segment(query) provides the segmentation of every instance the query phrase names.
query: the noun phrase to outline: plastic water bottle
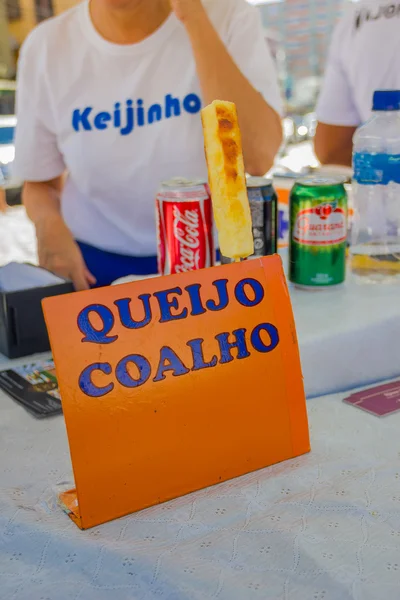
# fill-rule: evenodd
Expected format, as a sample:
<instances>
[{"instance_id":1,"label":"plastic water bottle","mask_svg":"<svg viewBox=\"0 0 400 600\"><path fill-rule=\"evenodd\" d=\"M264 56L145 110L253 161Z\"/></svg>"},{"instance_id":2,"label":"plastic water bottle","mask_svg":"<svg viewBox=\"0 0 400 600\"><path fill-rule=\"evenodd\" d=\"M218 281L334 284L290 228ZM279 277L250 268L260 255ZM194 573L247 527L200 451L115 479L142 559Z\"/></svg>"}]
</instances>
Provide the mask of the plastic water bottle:
<instances>
[{"instance_id":1,"label":"plastic water bottle","mask_svg":"<svg viewBox=\"0 0 400 600\"><path fill-rule=\"evenodd\" d=\"M352 272L358 281L378 283L396 282L400 281L400 91L376 91L373 100L373 117L357 130L353 138L354 146L353 160L354 176L353 180L354 216L351 238L350 255Z\"/></svg>"}]
</instances>

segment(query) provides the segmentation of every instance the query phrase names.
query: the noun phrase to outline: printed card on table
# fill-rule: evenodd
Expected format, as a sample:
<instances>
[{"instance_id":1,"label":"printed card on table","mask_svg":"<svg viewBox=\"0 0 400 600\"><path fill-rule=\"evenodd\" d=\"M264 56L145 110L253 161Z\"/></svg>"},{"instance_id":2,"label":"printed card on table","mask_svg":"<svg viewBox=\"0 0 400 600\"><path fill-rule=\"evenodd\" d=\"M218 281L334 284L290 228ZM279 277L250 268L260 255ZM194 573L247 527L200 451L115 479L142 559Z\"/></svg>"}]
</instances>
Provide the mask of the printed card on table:
<instances>
[{"instance_id":1,"label":"printed card on table","mask_svg":"<svg viewBox=\"0 0 400 600\"><path fill-rule=\"evenodd\" d=\"M276 256L46 299L43 303L57 372L68 435L76 488L60 498L74 521L84 529L191 492L308 452L310 448L306 408L297 341L291 306L280 258Z\"/></svg>"},{"instance_id":2,"label":"printed card on table","mask_svg":"<svg viewBox=\"0 0 400 600\"><path fill-rule=\"evenodd\" d=\"M344 399L344 402L352 405L376 416L381 417L400 411L400 381L396 381L369 388L355 393Z\"/></svg>"}]
</instances>

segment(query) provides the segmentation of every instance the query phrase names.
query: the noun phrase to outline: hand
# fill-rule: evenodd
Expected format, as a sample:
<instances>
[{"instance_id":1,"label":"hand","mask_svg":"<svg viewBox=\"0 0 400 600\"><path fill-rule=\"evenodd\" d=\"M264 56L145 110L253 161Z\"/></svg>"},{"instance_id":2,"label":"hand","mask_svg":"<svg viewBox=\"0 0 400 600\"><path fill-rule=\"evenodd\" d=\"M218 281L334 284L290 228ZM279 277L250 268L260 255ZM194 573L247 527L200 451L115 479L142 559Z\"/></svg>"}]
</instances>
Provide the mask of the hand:
<instances>
[{"instance_id":1,"label":"hand","mask_svg":"<svg viewBox=\"0 0 400 600\"><path fill-rule=\"evenodd\" d=\"M186 25L189 22L193 19L196 19L199 15L206 14L201 0L170 0L170 2L172 9L179 20Z\"/></svg>"},{"instance_id":2,"label":"hand","mask_svg":"<svg viewBox=\"0 0 400 600\"><path fill-rule=\"evenodd\" d=\"M60 216L57 216L37 226L37 234L39 261L40 266L52 272L61 277L72 280L74 286L76 291L85 290L96 283L95 277L90 273L85 264L80 250L71 233Z\"/></svg>"}]
</instances>

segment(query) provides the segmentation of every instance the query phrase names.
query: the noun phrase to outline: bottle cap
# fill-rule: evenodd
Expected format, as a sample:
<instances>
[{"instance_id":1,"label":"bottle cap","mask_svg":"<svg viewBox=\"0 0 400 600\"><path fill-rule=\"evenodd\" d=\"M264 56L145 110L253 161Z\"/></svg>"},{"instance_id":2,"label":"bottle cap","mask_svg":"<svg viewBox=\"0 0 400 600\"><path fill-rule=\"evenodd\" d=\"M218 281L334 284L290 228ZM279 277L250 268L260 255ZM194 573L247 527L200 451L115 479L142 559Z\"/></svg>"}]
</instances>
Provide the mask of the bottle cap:
<instances>
[{"instance_id":1,"label":"bottle cap","mask_svg":"<svg viewBox=\"0 0 400 600\"><path fill-rule=\"evenodd\" d=\"M373 98L373 111L395 111L400 110L400 90L379 90L375 92Z\"/></svg>"}]
</instances>

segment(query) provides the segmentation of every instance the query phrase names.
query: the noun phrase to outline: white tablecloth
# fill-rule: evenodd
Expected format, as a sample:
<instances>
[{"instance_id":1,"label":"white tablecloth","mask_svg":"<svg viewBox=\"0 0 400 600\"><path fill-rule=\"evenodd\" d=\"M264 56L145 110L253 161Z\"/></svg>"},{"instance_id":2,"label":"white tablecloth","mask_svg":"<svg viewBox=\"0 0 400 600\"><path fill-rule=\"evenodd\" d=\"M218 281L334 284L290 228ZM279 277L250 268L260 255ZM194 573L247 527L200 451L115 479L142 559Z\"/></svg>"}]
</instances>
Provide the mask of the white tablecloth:
<instances>
[{"instance_id":1,"label":"white tablecloth","mask_svg":"<svg viewBox=\"0 0 400 600\"><path fill-rule=\"evenodd\" d=\"M23 207L14 207L8 209L6 213L0 213L0 266L12 261L16 261L37 263L37 254L35 232L33 224L27 218Z\"/></svg>"},{"instance_id":2,"label":"white tablecloth","mask_svg":"<svg viewBox=\"0 0 400 600\"><path fill-rule=\"evenodd\" d=\"M357 285L350 277L342 288L315 292L308 292L291 288L292 301L299 341L304 379L307 396L312 397L340 391L394 377L400 376L400 285Z\"/></svg>"},{"instance_id":3,"label":"white tablecloth","mask_svg":"<svg viewBox=\"0 0 400 600\"><path fill-rule=\"evenodd\" d=\"M35 420L0 391L0 600L198 600L280 600L400 600L400 413L381 420L342 403L342 394L308 401L313 450L311 454L83 533L56 506L57 493L73 484L63 417L40 422ZM298 332L307 394L311 396L400 375L400 290L395 287L356 287L350 280L343 289L319 293L291 291ZM27 252L35 256L12 212L0 221L4 231L20 235L21 254L8 257L26 259ZM4 259L11 246L0 235L0 254ZM10 362L0 356L0 368L6 368Z\"/></svg>"},{"instance_id":4,"label":"white tablecloth","mask_svg":"<svg viewBox=\"0 0 400 600\"><path fill-rule=\"evenodd\" d=\"M0 393L0 596L1 600L236 600L399 600L400 593L400 413L381 419L342 403L341 394L308 401L313 451L299 458L82 533L56 505L56 493L71 482L71 469L63 418L37 422L7 397Z\"/></svg>"}]
</instances>

